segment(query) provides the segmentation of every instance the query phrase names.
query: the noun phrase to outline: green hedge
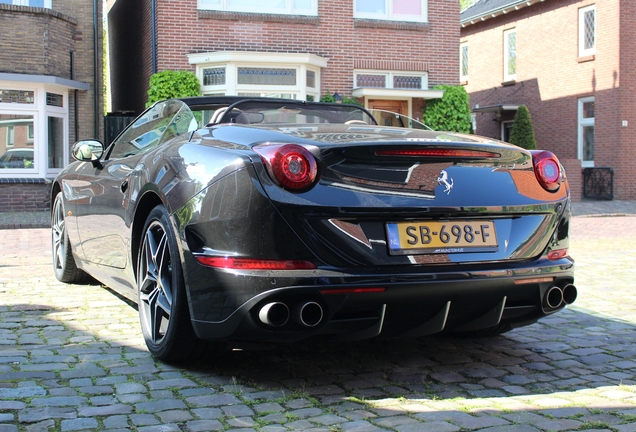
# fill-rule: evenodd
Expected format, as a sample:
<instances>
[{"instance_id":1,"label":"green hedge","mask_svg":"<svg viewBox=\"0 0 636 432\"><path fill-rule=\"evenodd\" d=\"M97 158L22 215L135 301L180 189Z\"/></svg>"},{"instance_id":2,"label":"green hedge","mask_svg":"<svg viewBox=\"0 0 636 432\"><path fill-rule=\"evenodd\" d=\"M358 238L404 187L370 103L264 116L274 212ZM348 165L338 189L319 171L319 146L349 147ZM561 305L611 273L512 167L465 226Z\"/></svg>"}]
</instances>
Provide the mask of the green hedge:
<instances>
[{"instance_id":1,"label":"green hedge","mask_svg":"<svg viewBox=\"0 0 636 432\"><path fill-rule=\"evenodd\" d=\"M201 96L200 82L194 73L189 71L180 71L166 70L152 75L149 82L148 99L146 106L149 106L160 100L182 97Z\"/></svg>"},{"instance_id":2,"label":"green hedge","mask_svg":"<svg viewBox=\"0 0 636 432\"><path fill-rule=\"evenodd\" d=\"M463 86L440 85L432 87L433 89L444 90L443 98L428 100L423 115L423 122L432 129L440 131L448 131L464 133L471 133L471 115L469 103L469 96Z\"/></svg>"}]
</instances>

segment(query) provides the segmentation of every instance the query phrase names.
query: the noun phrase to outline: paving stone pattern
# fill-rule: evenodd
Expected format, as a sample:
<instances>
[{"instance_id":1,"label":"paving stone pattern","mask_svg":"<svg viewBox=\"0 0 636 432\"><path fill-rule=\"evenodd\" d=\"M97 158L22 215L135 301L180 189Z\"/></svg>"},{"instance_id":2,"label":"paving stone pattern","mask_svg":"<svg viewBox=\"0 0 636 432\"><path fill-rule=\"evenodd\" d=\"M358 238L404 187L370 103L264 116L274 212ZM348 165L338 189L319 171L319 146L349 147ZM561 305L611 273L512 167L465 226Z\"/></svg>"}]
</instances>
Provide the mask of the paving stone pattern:
<instances>
[{"instance_id":1,"label":"paving stone pattern","mask_svg":"<svg viewBox=\"0 0 636 432\"><path fill-rule=\"evenodd\" d=\"M574 218L572 222L571 254L577 259L576 282L580 297L573 306L534 325L493 338L467 339L440 336L409 340L374 340L352 343L322 343L302 344L262 351L236 351L195 364L176 366L153 360L141 340L136 309L109 290L97 285L78 286L58 283L52 275L49 231L45 229L2 230L0 241L0 431L129 431L382 431L491 431L636 431L636 269L636 217Z\"/></svg>"}]
</instances>

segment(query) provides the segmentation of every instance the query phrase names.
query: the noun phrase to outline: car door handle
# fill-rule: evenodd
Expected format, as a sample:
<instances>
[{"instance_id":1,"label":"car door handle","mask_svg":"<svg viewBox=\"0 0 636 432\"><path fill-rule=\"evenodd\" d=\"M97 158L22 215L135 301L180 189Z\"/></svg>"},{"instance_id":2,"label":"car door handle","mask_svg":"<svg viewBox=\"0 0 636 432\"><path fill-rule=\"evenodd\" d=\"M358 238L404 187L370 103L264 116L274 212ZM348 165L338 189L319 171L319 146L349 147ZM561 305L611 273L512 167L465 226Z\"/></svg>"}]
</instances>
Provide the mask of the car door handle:
<instances>
[{"instance_id":1,"label":"car door handle","mask_svg":"<svg viewBox=\"0 0 636 432\"><path fill-rule=\"evenodd\" d=\"M125 193L128 187L128 181L126 180L124 181L123 181L120 187L121 192L124 193Z\"/></svg>"}]
</instances>

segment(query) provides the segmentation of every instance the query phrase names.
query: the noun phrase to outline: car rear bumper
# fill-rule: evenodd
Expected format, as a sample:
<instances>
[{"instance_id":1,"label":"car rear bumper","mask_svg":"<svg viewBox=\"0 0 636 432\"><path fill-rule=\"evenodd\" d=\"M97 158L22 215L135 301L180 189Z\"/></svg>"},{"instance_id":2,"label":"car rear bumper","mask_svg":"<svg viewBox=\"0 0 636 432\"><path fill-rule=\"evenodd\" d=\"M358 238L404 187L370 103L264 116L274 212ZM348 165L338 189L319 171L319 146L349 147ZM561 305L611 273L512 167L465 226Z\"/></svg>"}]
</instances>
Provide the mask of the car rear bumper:
<instances>
[{"instance_id":1,"label":"car rear bumper","mask_svg":"<svg viewBox=\"0 0 636 432\"><path fill-rule=\"evenodd\" d=\"M356 340L379 336L415 337L447 331L458 332L486 329L502 324L508 324L514 327L530 324L545 316L561 310L576 298L576 289L573 285L573 261L569 257L554 261L543 260L485 269L476 268L467 271L426 273L409 270L404 272L356 274L338 271L320 270L308 272L269 272L259 275L255 272L215 271L216 282L225 285L222 291L212 288L211 295L190 296L197 303L193 308L193 326L198 336L204 339L240 342L291 342L312 337L325 337L341 340ZM247 293L237 286L251 287L253 295L240 299ZM265 284L276 287L255 293L254 289ZM226 316L220 320L213 319L220 309L224 309ZM233 294L232 286L239 288Z\"/></svg>"}]
</instances>

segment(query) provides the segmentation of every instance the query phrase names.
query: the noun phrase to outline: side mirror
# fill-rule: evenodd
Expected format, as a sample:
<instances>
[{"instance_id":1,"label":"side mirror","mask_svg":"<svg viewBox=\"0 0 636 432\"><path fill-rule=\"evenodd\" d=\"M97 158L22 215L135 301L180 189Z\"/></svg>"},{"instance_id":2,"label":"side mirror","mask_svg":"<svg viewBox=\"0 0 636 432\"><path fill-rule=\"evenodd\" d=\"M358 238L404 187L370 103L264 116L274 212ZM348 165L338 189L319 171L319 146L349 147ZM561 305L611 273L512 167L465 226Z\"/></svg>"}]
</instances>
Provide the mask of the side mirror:
<instances>
[{"instance_id":1,"label":"side mirror","mask_svg":"<svg viewBox=\"0 0 636 432\"><path fill-rule=\"evenodd\" d=\"M93 166L101 158L104 152L104 147L102 143L97 140L81 140L74 144L72 148L71 153L74 158L79 161L86 162L93 162Z\"/></svg>"}]
</instances>

